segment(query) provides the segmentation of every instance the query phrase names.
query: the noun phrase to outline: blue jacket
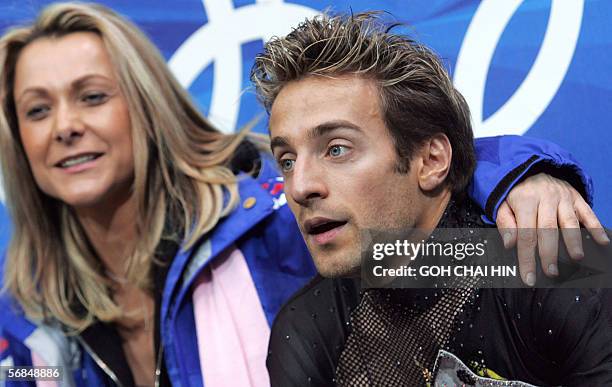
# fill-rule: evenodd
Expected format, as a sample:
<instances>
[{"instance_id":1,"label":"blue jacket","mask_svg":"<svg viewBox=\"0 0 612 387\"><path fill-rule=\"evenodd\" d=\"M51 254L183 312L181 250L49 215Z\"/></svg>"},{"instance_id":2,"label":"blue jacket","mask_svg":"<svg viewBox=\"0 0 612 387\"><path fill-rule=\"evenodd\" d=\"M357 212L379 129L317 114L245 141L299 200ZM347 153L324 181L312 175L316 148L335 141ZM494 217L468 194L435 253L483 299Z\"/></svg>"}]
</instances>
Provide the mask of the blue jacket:
<instances>
[{"instance_id":1,"label":"blue jacket","mask_svg":"<svg viewBox=\"0 0 612 387\"><path fill-rule=\"evenodd\" d=\"M213 261L230 245L237 246L244 256L269 326L282 304L296 291L315 275L315 269L291 212L285 204L284 193L263 186L279 180L270 160L265 160L257 180L246 176L239 180L240 199L256 200L254 206L239 206L227 217L221 220L207 239L205 252L189 250L177 253L171 265L167 276L161 307L161 338L165 349L164 357L169 376L175 386L203 386L203 379L201 375L190 290L196 275ZM592 197L592 182L570 154L550 142L515 136L503 136L476 140L478 164L469 193L485 209L488 217L494 220L497 209L512 186L536 166L547 167L546 171L569 181L591 201ZM27 319L6 293L0 300L0 365L32 365L32 352L43 355L48 364L62 365L66 371L65 386L98 386L113 385L113 380L93 353L88 352L78 340L63 336L57 327L37 324ZM26 382L10 382L6 386L31 385Z\"/></svg>"}]
</instances>

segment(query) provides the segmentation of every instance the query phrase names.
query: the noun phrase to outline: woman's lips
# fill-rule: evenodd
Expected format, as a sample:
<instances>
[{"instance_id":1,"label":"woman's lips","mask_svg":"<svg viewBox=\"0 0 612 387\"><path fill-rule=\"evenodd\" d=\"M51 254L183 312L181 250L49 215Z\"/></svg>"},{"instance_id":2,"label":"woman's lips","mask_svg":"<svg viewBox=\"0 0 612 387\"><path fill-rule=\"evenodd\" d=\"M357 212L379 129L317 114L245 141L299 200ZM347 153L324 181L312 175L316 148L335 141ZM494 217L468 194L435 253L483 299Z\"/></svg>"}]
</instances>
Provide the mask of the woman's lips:
<instances>
[{"instance_id":1,"label":"woman's lips","mask_svg":"<svg viewBox=\"0 0 612 387\"><path fill-rule=\"evenodd\" d=\"M60 170L64 172L69 174L73 174L85 171L92 168L96 166L102 154L100 154L93 158L73 165L67 166L59 166Z\"/></svg>"}]
</instances>

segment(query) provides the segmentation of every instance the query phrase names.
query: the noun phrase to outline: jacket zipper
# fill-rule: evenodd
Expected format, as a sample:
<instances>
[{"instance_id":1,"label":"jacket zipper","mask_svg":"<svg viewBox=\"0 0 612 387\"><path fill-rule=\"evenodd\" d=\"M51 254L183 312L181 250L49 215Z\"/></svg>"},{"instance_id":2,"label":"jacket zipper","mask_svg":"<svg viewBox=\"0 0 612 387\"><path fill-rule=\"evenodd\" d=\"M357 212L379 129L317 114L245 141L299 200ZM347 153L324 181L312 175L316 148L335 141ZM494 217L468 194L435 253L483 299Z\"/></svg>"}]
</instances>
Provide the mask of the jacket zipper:
<instances>
[{"instance_id":1,"label":"jacket zipper","mask_svg":"<svg viewBox=\"0 0 612 387\"><path fill-rule=\"evenodd\" d=\"M86 351L93 359L100 368L104 371L106 375L112 379L114 383L121 387L123 386L118 379L115 373L102 361L92 349L91 347L84 342L81 338L77 336L77 338ZM161 362L163 358L163 346L160 346L157 356L154 385L156 387L160 387L161 366Z\"/></svg>"},{"instance_id":2,"label":"jacket zipper","mask_svg":"<svg viewBox=\"0 0 612 387\"><path fill-rule=\"evenodd\" d=\"M163 355L163 347L160 342L160 347L158 351L157 358L155 374L155 378L154 387L159 387L160 385L161 367L161 363L163 358L162 353Z\"/></svg>"},{"instance_id":3,"label":"jacket zipper","mask_svg":"<svg viewBox=\"0 0 612 387\"><path fill-rule=\"evenodd\" d=\"M95 362L104 372L117 386L122 387L123 386L114 372L110 368L92 349L83 339L78 336L76 337L80 343L86 351L93 359Z\"/></svg>"}]
</instances>

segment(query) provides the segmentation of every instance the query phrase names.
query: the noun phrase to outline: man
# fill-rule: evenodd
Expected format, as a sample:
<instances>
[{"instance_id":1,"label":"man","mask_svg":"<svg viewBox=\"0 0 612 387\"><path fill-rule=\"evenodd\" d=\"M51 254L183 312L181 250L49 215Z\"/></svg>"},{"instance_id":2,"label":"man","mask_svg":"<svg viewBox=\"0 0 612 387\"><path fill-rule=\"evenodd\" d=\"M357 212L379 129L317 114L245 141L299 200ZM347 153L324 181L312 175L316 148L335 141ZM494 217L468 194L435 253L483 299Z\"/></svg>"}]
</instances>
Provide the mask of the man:
<instances>
[{"instance_id":1,"label":"man","mask_svg":"<svg viewBox=\"0 0 612 387\"><path fill-rule=\"evenodd\" d=\"M361 265L363 231L417 228L432 231L437 227L485 227L479 210L464 193L475 166L468 107L434 54L406 37L386 32L386 26L369 13L346 17L323 16L305 22L287 36L267 43L264 54L257 58L252 75L260 98L270 113L271 148L284 176L286 196L320 274L331 279L317 278L291 300L279 314L272 331L268 367L273 385L424 385L443 382L482 386L495 378L516 380L515 384L611 385L612 381L612 339L598 292L588 290L496 289L455 288L442 291L435 289L367 290L359 295L359 281L355 278ZM433 373L451 363L457 379L447 379L451 373ZM557 267L543 265L550 275Z\"/></svg>"}]
</instances>

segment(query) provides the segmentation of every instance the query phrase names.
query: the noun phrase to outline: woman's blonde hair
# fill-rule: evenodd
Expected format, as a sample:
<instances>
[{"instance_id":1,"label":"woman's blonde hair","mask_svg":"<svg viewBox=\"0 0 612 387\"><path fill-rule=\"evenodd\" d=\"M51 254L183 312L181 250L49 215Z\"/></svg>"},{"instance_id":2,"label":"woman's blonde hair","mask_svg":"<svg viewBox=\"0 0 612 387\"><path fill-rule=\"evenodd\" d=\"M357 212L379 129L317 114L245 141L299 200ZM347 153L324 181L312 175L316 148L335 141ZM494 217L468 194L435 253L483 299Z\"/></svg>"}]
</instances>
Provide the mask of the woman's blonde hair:
<instances>
[{"instance_id":1,"label":"woman's blonde hair","mask_svg":"<svg viewBox=\"0 0 612 387\"><path fill-rule=\"evenodd\" d=\"M112 298L109 282L102 266L72 210L65 204L44 194L36 185L20 140L13 93L15 66L21 50L30 43L42 37L57 38L73 32L90 31L100 36L108 52L130 112L135 170L133 192L137 205L136 227L137 233L134 250L126 260L127 279L145 289L150 287L150 275L156 248L162 238L182 239L185 249L192 246L235 206L238 196L235 176L227 166L238 145L246 135L246 130L234 135L221 134L199 113L186 92L173 77L157 49L137 27L109 9L96 5L73 3L61 3L46 7L31 26L12 29L0 39L0 153L8 207L13 221L12 235L5 265L4 288L12 293L30 318L41 320L51 317L77 331L85 328L95 320L110 321L119 318L123 312ZM168 235L168 224L176 226L173 235ZM177 230L183 230L183 236L177 235Z\"/></svg>"}]
</instances>

